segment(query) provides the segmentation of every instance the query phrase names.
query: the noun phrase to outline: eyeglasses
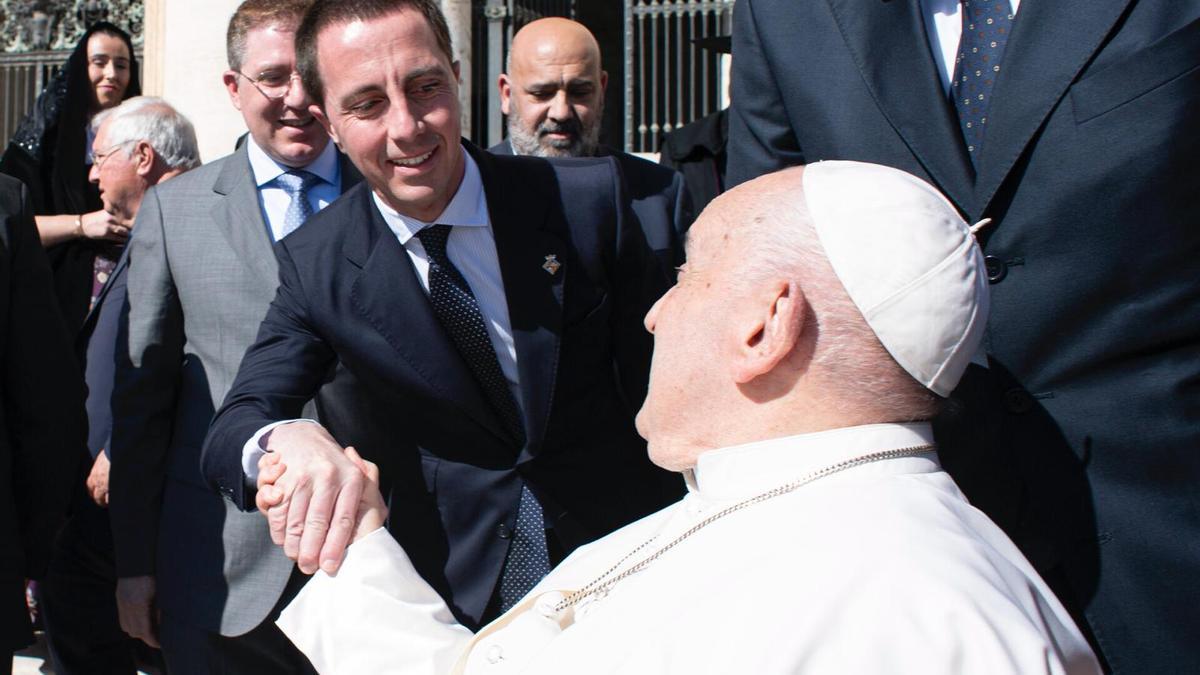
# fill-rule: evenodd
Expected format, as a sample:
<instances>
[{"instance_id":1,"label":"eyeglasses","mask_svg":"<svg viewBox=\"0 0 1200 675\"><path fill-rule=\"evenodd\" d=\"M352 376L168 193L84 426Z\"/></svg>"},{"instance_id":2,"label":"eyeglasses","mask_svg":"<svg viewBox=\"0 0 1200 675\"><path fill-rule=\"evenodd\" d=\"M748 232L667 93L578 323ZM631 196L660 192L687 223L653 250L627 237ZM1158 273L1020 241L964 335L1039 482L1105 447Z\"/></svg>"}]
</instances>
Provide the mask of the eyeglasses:
<instances>
[{"instance_id":1,"label":"eyeglasses","mask_svg":"<svg viewBox=\"0 0 1200 675\"><path fill-rule=\"evenodd\" d=\"M279 72L269 72L260 74L256 79L239 71L235 71L237 75L241 76L251 83L265 98L271 101L278 101L287 96L294 82L300 79L299 73L294 70L287 74Z\"/></svg>"},{"instance_id":2,"label":"eyeglasses","mask_svg":"<svg viewBox=\"0 0 1200 675\"><path fill-rule=\"evenodd\" d=\"M129 140L112 145L103 152L93 153L93 160L96 170L100 170L107 159L115 153L120 148L134 142L134 140Z\"/></svg>"}]
</instances>

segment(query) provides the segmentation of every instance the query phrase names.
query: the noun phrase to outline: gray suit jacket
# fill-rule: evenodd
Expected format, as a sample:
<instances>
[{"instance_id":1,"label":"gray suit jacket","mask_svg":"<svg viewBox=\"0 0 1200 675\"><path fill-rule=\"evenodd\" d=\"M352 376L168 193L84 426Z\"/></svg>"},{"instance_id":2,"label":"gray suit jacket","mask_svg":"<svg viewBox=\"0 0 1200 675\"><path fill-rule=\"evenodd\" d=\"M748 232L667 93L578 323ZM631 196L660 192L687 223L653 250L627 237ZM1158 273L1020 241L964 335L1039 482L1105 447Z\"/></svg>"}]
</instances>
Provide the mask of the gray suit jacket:
<instances>
[{"instance_id":1,"label":"gray suit jacket","mask_svg":"<svg viewBox=\"0 0 1200 675\"><path fill-rule=\"evenodd\" d=\"M159 607L169 618L226 635L241 635L261 623L279 599L293 565L271 541L262 515L242 512L208 488L199 474L200 450L215 409L221 403L276 291L278 268L244 145L233 154L150 189L143 201L129 246L128 300L124 325L126 351L119 350L113 401L111 512L118 576L156 575ZM343 189L358 181L358 174L343 157L341 175Z\"/></svg>"}]
</instances>

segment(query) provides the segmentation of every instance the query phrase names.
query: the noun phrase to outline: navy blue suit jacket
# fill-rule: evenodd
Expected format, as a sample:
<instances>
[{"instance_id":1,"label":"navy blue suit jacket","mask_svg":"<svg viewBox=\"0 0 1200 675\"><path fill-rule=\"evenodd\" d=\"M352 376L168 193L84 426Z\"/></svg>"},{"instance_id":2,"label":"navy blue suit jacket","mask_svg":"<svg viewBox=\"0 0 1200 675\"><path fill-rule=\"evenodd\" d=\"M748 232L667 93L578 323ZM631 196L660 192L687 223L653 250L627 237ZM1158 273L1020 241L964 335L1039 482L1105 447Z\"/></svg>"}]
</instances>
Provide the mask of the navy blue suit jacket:
<instances>
[{"instance_id":1,"label":"navy blue suit jacket","mask_svg":"<svg viewBox=\"0 0 1200 675\"><path fill-rule=\"evenodd\" d=\"M685 232L695 218L690 192L687 188L682 174L670 168L606 146L600 146L597 157L612 157L617 160L617 164L624 179L634 212L640 222L644 236L670 278L674 279L675 269L684 262L683 240ZM489 152L497 155L510 156L514 153L510 142L506 140L489 148Z\"/></svg>"},{"instance_id":2,"label":"navy blue suit jacket","mask_svg":"<svg viewBox=\"0 0 1200 675\"><path fill-rule=\"evenodd\" d=\"M492 156L464 143L480 166L515 338L527 441L516 446L437 318L404 249L385 224L365 183L352 189L277 246L281 286L206 440L202 467L210 483L247 510L255 507L241 469L241 447L263 424L300 416L301 406L325 382L318 405L322 421L342 445L352 445L380 466L383 490L391 509L390 529L424 577L441 592L462 622L479 627L503 564L523 481L540 499L557 542L568 551L672 502L684 491L680 477L651 465L632 419L645 394L651 339L642 326L643 315L666 287L663 276L636 223L613 159L559 160ZM554 274L543 267L551 255L562 265Z\"/></svg>"},{"instance_id":3,"label":"navy blue suit jacket","mask_svg":"<svg viewBox=\"0 0 1200 675\"><path fill-rule=\"evenodd\" d=\"M973 502L1004 528L1074 613L1114 672L1188 672L1200 664L1200 583L1200 500L1200 207L1200 0L1030 0L1020 4L992 95L985 137L973 167L935 65L919 1L739 0L735 9L729 178L734 184L783 166L827 159L861 160L894 166L924 178L944 192L970 221L994 219L981 235L991 286L991 311L985 343L989 368L971 368L957 390L953 410L936 428L943 463Z\"/></svg>"}]
</instances>

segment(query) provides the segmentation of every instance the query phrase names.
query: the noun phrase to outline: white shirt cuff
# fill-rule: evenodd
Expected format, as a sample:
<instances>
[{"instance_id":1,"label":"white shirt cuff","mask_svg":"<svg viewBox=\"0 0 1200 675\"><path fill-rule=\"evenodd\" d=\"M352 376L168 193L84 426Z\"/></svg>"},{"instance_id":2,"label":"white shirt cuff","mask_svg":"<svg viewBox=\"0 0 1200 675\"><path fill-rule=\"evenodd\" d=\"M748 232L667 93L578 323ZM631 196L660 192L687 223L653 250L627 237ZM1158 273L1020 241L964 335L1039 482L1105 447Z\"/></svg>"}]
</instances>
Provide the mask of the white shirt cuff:
<instances>
[{"instance_id":1,"label":"white shirt cuff","mask_svg":"<svg viewBox=\"0 0 1200 675\"><path fill-rule=\"evenodd\" d=\"M243 445L242 462L243 471L248 486L256 486L258 474L258 462L266 452L260 445L259 441L269 431L279 426L296 422L307 422L315 424L320 424L315 420L303 418L299 419L277 421L261 428Z\"/></svg>"}]
</instances>

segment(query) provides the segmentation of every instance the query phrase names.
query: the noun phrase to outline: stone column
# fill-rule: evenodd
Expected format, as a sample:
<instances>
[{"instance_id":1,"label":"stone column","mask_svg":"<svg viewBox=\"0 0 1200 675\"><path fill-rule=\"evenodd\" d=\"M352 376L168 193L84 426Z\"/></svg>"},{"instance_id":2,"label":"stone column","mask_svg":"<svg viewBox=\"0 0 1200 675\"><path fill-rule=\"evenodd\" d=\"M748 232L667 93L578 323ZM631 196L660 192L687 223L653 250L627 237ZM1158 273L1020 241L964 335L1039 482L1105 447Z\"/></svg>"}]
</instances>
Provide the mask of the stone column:
<instances>
[{"instance_id":1,"label":"stone column","mask_svg":"<svg viewBox=\"0 0 1200 675\"><path fill-rule=\"evenodd\" d=\"M464 136L470 136L471 128L472 72L472 0L440 0L441 8L445 16L452 40L454 57L460 64L460 86L459 95L461 107L461 123Z\"/></svg>"}]
</instances>

